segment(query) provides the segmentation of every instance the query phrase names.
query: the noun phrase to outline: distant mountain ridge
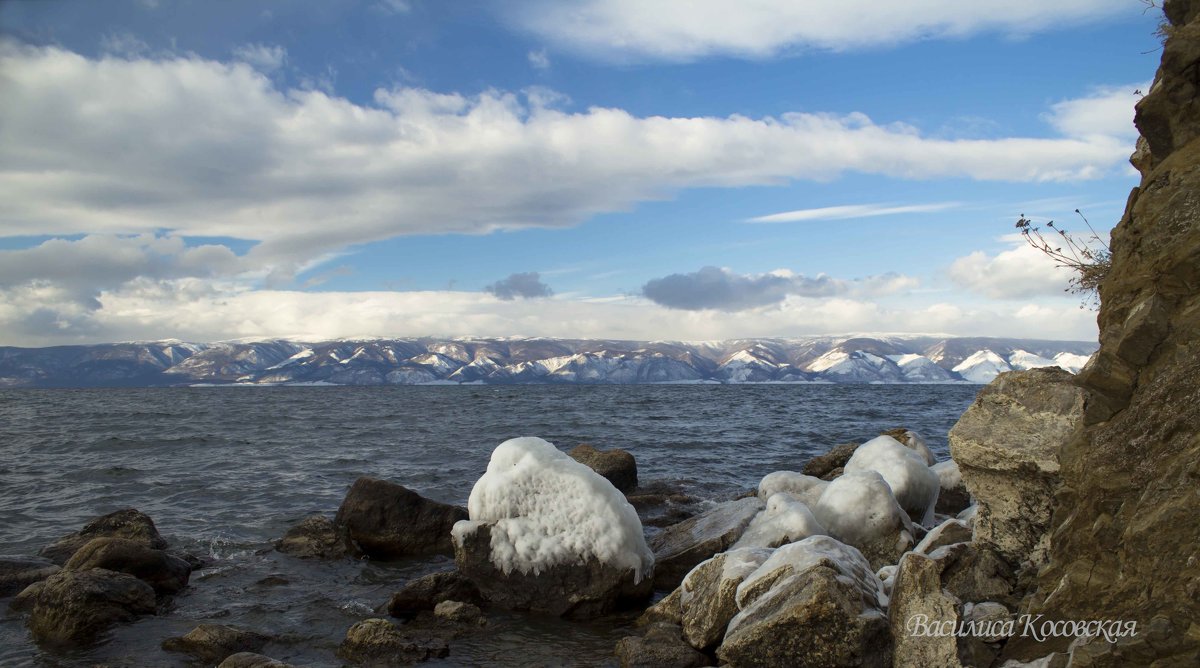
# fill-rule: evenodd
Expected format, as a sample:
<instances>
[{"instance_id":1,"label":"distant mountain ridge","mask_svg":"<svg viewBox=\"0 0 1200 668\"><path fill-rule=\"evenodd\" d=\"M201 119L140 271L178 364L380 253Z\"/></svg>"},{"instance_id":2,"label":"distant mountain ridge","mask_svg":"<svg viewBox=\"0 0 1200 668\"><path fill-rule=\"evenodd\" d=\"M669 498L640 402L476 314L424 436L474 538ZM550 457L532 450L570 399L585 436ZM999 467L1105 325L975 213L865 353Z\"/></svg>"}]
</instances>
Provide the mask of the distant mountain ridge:
<instances>
[{"instance_id":1,"label":"distant mountain ridge","mask_svg":"<svg viewBox=\"0 0 1200 668\"><path fill-rule=\"evenodd\" d=\"M223 384L246 385L301 384L367 385L473 383L558 383L607 384L716 382L725 383L905 383L988 382L1002 371L1056 365L1076 373L1097 347L1096 343L1003 338L882 335L744 339L702 342L635 341L535 338L404 338L301 342L286 340L191 343L176 340L34 348L0 347L0 387L70 387Z\"/></svg>"}]
</instances>

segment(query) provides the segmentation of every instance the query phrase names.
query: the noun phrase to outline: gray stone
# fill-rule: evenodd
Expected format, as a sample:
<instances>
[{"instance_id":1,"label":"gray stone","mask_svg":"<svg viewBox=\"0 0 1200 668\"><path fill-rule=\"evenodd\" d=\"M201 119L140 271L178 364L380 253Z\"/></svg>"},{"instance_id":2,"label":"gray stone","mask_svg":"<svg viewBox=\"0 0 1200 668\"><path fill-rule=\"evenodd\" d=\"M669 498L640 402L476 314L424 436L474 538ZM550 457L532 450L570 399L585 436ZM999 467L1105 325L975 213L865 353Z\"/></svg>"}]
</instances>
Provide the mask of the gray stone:
<instances>
[{"instance_id":1,"label":"gray stone","mask_svg":"<svg viewBox=\"0 0 1200 668\"><path fill-rule=\"evenodd\" d=\"M937 666L941 668L962 668L959 656L959 638L954 634L931 633L924 630L922 623L936 629L944 625L954 628L959 623L961 602L942 587L941 574L943 562L914 552L905 555L900 561L892 589L889 610L889 620L893 640L894 664L901 666Z\"/></svg>"},{"instance_id":2,"label":"gray stone","mask_svg":"<svg viewBox=\"0 0 1200 668\"><path fill-rule=\"evenodd\" d=\"M65 564L78 549L93 539L101 537L114 537L132 540L154 549L165 550L169 546L158 532L151 518L135 509L130 508L117 511L94 519L85 524L79 531L69 534L42 548L38 554L60 565Z\"/></svg>"},{"instance_id":3,"label":"gray stone","mask_svg":"<svg viewBox=\"0 0 1200 668\"><path fill-rule=\"evenodd\" d=\"M447 600L438 603L434 609L435 616L440 619L459 624L469 624L484 625L486 621L480 608L473 604L459 601Z\"/></svg>"},{"instance_id":4,"label":"gray stone","mask_svg":"<svg viewBox=\"0 0 1200 668\"><path fill-rule=\"evenodd\" d=\"M959 465L965 483L978 506L974 527L976 540L997 550L1010 564L1019 565L1028 560L1035 567L1046 563L1053 496L1059 485L1059 451L1081 424L1085 394L1074 384L1072 374L1057 368L1043 368L1026 371L1003 373L983 389L949 434L951 455Z\"/></svg>"},{"instance_id":5,"label":"gray stone","mask_svg":"<svg viewBox=\"0 0 1200 668\"><path fill-rule=\"evenodd\" d=\"M855 443L844 443L833 447L823 454L814 457L804 464L801 470L803 474L828 480L840 473L859 445Z\"/></svg>"},{"instance_id":6,"label":"gray stone","mask_svg":"<svg viewBox=\"0 0 1200 668\"><path fill-rule=\"evenodd\" d=\"M228 657L218 665L218 668L296 668L290 664L285 663L260 654L249 652L239 652Z\"/></svg>"},{"instance_id":7,"label":"gray stone","mask_svg":"<svg viewBox=\"0 0 1200 668\"><path fill-rule=\"evenodd\" d=\"M423 611L434 610L439 603L452 600L473 603L481 603L483 599L477 587L465 576L456 569L429 574L409 581L398 591L393 594L387 605L387 613L395 617L411 617Z\"/></svg>"},{"instance_id":8,"label":"gray stone","mask_svg":"<svg viewBox=\"0 0 1200 668\"><path fill-rule=\"evenodd\" d=\"M267 636L257 632L230 626L215 624L201 624L183 636L165 639L161 645L164 650L189 654L204 662L212 663L222 661L231 655L241 652L255 652L261 650L269 640Z\"/></svg>"},{"instance_id":9,"label":"gray stone","mask_svg":"<svg viewBox=\"0 0 1200 668\"><path fill-rule=\"evenodd\" d=\"M84 571L97 568L130 574L152 586L157 594L175 594L187 586L192 568L187 561L163 550L147 547L144 543L124 538L110 537L102 537L93 539L78 549L63 567L63 571Z\"/></svg>"},{"instance_id":10,"label":"gray stone","mask_svg":"<svg viewBox=\"0 0 1200 668\"><path fill-rule=\"evenodd\" d=\"M62 571L41 582L31 585L14 600L13 607L18 610L29 610L27 625L35 641L41 645L55 647L74 647L90 645L114 624L134 621L138 615L155 613L156 600L154 590L146 583L131 575L102 569L92 569L85 571Z\"/></svg>"},{"instance_id":11,"label":"gray stone","mask_svg":"<svg viewBox=\"0 0 1200 668\"><path fill-rule=\"evenodd\" d=\"M409 633L385 619L371 618L354 624L348 631L337 652L338 657L351 662L372 666L400 666L448 656L449 648L445 640L424 632Z\"/></svg>"},{"instance_id":12,"label":"gray stone","mask_svg":"<svg viewBox=\"0 0 1200 668\"><path fill-rule=\"evenodd\" d=\"M956 519L948 519L932 529L925 536L916 546L913 551L918 553L927 555L942 547L959 543L965 543L973 541L973 532L970 526L964 521Z\"/></svg>"},{"instance_id":13,"label":"gray stone","mask_svg":"<svg viewBox=\"0 0 1200 668\"><path fill-rule=\"evenodd\" d=\"M453 547L450 532L456 522L468 518L466 509L429 500L398 484L369 477L361 477L351 486L336 515L334 523L344 530L358 554L374 559L394 559L410 555L433 553L452 553Z\"/></svg>"},{"instance_id":14,"label":"gray stone","mask_svg":"<svg viewBox=\"0 0 1200 668\"><path fill-rule=\"evenodd\" d=\"M277 551L300 558L311 559L338 559L350 556L352 548L345 532L335 525L333 521L322 515L313 515L306 518L294 527L290 528L284 536L273 545Z\"/></svg>"},{"instance_id":15,"label":"gray stone","mask_svg":"<svg viewBox=\"0 0 1200 668\"><path fill-rule=\"evenodd\" d=\"M584 464L608 480L617 490L627 494L635 490L638 486L638 475L636 462L632 454L622 449L599 450L588 444L582 444L566 453L577 461Z\"/></svg>"},{"instance_id":16,"label":"gray stone","mask_svg":"<svg viewBox=\"0 0 1200 668\"><path fill-rule=\"evenodd\" d=\"M746 548L721 553L700 564L687 575L679 588L681 617L684 637L691 646L703 650L714 648L724 636L727 624L739 611L736 599L737 588L743 580L766 561L774 550L769 548Z\"/></svg>"},{"instance_id":17,"label":"gray stone","mask_svg":"<svg viewBox=\"0 0 1200 668\"><path fill-rule=\"evenodd\" d=\"M661 589L672 589L679 585L685 575L699 563L726 549L739 539L752 520L764 506L764 502L754 496L720 504L701 514L665 529L649 541L649 546L655 555L655 569L654 586Z\"/></svg>"}]
</instances>

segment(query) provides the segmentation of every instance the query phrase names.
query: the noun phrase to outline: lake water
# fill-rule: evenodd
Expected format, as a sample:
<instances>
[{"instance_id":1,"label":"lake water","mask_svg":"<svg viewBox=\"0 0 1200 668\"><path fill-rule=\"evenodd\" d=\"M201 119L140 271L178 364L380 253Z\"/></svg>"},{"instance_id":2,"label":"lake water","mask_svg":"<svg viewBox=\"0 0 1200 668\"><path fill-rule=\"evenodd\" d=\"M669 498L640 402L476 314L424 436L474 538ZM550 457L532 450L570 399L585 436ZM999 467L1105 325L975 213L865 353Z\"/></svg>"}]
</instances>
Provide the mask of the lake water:
<instances>
[{"instance_id":1,"label":"lake water","mask_svg":"<svg viewBox=\"0 0 1200 668\"><path fill-rule=\"evenodd\" d=\"M279 637L263 653L299 665L342 665L333 655L348 626L373 614L408 578L453 565L446 556L393 563L303 561L273 552L270 544L301 518L316 512L333 515L351 482L363 474L392 480L439 501L463 504L497 444L514 436L540 436L566 450L581 442L630 450L637 459L641 481L672 480L699 497L721 501L755 485L762 476L775 470L797 470L808 458L844 441L863 441L890 427L906 426L922 433L940 459L946 457L946 434L980 388L974 385L745 385L535 386L188 388L0 391L0 555L28 555L97 515L132 506L150 515L172 547L202 556L211 563L193 574L190 587L159 614L116 629L105 644L76 654L50 654L36 649L20 619L6 612L8 599L0 600L0 665L88 666L101 662L116 666L185 666L188 656L160 651L159 642L207 622L247 626ZM451 657L429 665L615 665L611 647L630 630L627 616L583 624L523 615L493 613L487 633L451 643Z\"/></svg>"}]
</instances>

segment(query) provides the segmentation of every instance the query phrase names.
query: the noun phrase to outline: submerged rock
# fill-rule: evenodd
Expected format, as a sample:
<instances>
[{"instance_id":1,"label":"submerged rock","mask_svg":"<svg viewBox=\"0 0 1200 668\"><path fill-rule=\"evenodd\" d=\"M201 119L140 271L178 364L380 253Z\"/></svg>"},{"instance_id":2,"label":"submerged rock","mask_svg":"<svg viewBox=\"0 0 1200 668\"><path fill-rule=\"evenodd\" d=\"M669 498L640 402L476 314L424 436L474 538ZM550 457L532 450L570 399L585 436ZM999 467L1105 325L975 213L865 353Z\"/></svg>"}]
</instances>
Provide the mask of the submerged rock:
<instances>
[{"instance_id":1,"label":"submerged rock","mask_svg":"<svg viewBox=\"0 0 1200 668\"><path fill-rule=\"evenodd\" d=\"M1045 563L1050 540L1048 532L1054 493L1059 485L1059 450L1081 424L1085 394L1075 385L1072 374L1056 367L1003 373L984 388L949 433L951 455L958 464L964 481L978 505L974 526L976 540L995 549L1015 566L1029 560L1035 568Z\"/></svg>"},{"instance_id":2,"label":"submerged rock","mask_svg":"<svg viewBox=\"0 0 1200 668\"><path fill-rule=\"evenodd\" d=\"M87 523L78 531L62 537L39 551L39 555L46 558L59 565L65 564L77 550L94 538L107 537L123 538L137 542L152 549L165 550L169 546L157 530L151 518L135 509L130 508L117 511L95 518Z\"/></svg>"},{"instance_id":3,"label":"submerged rock","mask_svg":"<svg viewBox=\"0 0 1200 668\"><path fill-rule=\"evenodd\" d=\"M608 480L617 490L627 494L636 489L638 485L638 475L636 462L632 454L622 449L599 450L588 444L582 444L567 452L569 456L590 468Z\"/></svg>"},{"instance_id":4,"label":"submerged rock","mask_svg":"<svg viewBox=\"0 0 1200 668\"><path fill-rule=\"evenodd\" d=\"M28 610L29 616L26 623L35 641L46 646L69 647L85 646L93 643L114 624L134 621L138 615L154 613L156 608L155 592L148 584L131 575L103 569L91 569L84 571L63 571L30 586L14 599L12 606L19 611Z\"/></svg>"},{"instance_id":5,"label":"submerged rock","mask_svg":"<svg viewBox=\"0 0 1200 668\"><path fill-rule=\"evenodd\" d=\"M486 473L475 484L468 503L471 520L457 523L453 531L456 565L464 575L473 581L487 601L505 608L540 611L578 618L602 615L628 603L650 597L654 561L635 510L607 480L539 438L517 438L504 442L494 450Z\"/></svg>"},{"instance_id":6,"label":"submerged rock","mask_svg":"<svg viewBox=\"0 0 1200 668\"><path fill-rule=\"evenodd\" d=\"M815 517L831 536L858 549L869 561L875 570L889 564L895 564L904 552L908 551L914 543L912 522L892 495L891 489L881 476L873 471L846 474L832 481L822 494L819 501L812 509Z\"/></svg>"},{"instance_id":7,"label":"submerged rock","mask_svg":"<svg viewBox=\"0 0 1200 668\"><path fill-rule=\"evenodd\" d=\"M375 559L394 559L409 555L433 553L452 553L453 546L450 534L455 522L467 518L467 511L460 507L432 501L398 484L370 477L362 477L354 482L338 510L334 524L343 529L357 552L363 556Z\"/></svg>"},{"instance_id":8,"label":"submerged rock","mask_svg":"<svg viewBox=\"0 0 1200 668\"><path fill-rule=\"evenodd\" d=\"M160 549L150 548L141 542L124 538L102 537L93 539L78 549L64 566L63 571L82 571L97 568L130 574L152 586L158 595L177 593L187 586L192 569L191 565L185 560Z\"/></svg>"},{"instance_id":9,"label":"submerged rock","mask_svg":"<svg viewBox=\"0 0 1200 668\"><path fill-rule=\"evenodd\" d=\"M622 668L694 668L713 665L708 656L698 651L682 639L680 626L674 624L659 622L648 626L642 636L630 636L619 640L614 651Z\"/></svg>"},{"instance_id":10,"label":"submerged rock","mask_svg":"<svg viewBox=\"0 0 1200 668\"><path fill-rule=\"evenodd\" d=\"M704 507L702 500L685 492L680 484L662 480L657 480L641 484L634 490L626 495L627 500L636 510L644 526L659 528L667 527L693 517L703 511Z\"/></svg>"},{"instance_id":11,"label":"submerged rock","mask_svg":"<svg viewBox=\"0 0 1200 668\"><path fill-rule=\"evenodd\" d=\"M2 557L0 561L0 598L14 595L34 583L44 580L59 571L60 567L47 560L43 559L24 557Z\"/></svg>"},{"instance_id":12,"label":"submerged rock","mask_svg":"<svg viewBox=\"0 0 1200 668\"><path fill-rule=\"evenodd\" d=\"M740 538L753 519L764 507L763 501L754 496L720 504L699 515L667 528L650 540L650 547L654 550L655 566L655 586L662 589L672 589L679 585L685 575L699 563L728 548Z\"/></svg>"},{"instance_id":13,"label":"submerged rock","mask_svg":"<svg viewBox=\"0 0 1200 668\"><path fill-rule=\"evenodd\" d=\"M730 622L716 656L731 666L867 666L882 668L891 666L891 648L881 583L872 571L866 559L855 549L826 536L816 536L779 548L737 588L737 603L740 611Z\"/></svg>"},{"instance_id":14,"label":"submerged rock","mask_svg":"<svg viewBox=\"0 0 1200 668\"><path fill-rule=\"evenodd\" d=\"M274 547L279 552L300 558L311 559L338 559L350 556L352 547L345 532L337 527L332 520L322 515L313 515L306 518L294 527L290 528L284 536L275 543Z\"/></svg>"},{"instance_id":15,"label":"submerged rock","mask_svg":"<svg viewBox=\"0 0 1200 668\"><path fill-rule=\"evenodd\" d=\"M165 639L161 645L164 650L189 654L202 661L210 663L222 661L234 654L241 652L256 652L264 647L269 640L266 635L253 631L230 626L215 624L201 624L183 636Z\"/></svg>"},{"instance_id":16,"label":"submerged rock","mask_svg":"<svg viewBox=\"0 0 1200 668\"><path fill-rule=\"evenodd\" d=\"M452 570L432 573L409 581L398 591L393 594L387 605L387 613L395 617L411 617L423 611L434 610L438 604L447 601L460 601L472 603L481 603L483 599L476 585L458 570Z\"/></svg>"},{"instance_id":17,"label":"submerged rock","mask_svg":"<svg viewBox=\"0 0 1200 668\"><path fill-rule=\"evenodd\" d=\"M354 624L348 631L337 652L338 657L351 662L372 666L400 666L448 656L449 648L445 640L427 633L409 633L385 619L371 618Z\"/></svg>"}]
</instances>

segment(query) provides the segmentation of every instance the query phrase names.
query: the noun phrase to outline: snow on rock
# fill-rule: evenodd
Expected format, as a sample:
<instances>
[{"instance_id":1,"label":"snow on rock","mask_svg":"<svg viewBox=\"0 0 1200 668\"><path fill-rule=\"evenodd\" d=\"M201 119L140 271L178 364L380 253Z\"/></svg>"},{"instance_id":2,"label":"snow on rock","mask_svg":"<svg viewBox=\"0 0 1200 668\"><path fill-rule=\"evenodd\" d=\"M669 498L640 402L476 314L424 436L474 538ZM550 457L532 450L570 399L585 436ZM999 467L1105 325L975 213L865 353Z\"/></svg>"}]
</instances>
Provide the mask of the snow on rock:
<instances>
[{"instance_id":1,"label":"snow on rock","mask_svg":"<svg viewBox=\"0 0 1200 668\"><path fill-rule=\"evenodd\" d=\"M620 568L632 568L638 581L652 573L653 557L645 541L640 521L633 507L609 481L540 438L525 437L507 440L494 450L486 472L475 484L467 503L471 523L492 522L492 561L503 572L537 572L555 565L573 563L590 558ZM472 524L461 522L453 528L456 538L471 528Z\"/></svg>"},{"instance_id":2,"label":"snow on rock","mask_svg":"<svg viewBox=\"0 0 1200 668\"><path fill-rule=\"evenodd\" d=\"M917 431L901 428L884 432L884 435L892 437L909 449L919 454L928 466L932 466L936 460L925 439Z\"/></svg>"},{"instance_id":3,"label":"snow on rock","mask_svg":"<svg viewBox=\"0 0 1200 668\"><path fill-rule=\"evenodd\" d=\"M1056 361L1048 359L1039 355L1023 350L1015 350L1008 356L1008 362L1011 368L1017 370L1026 370L1036 368L1049 367L1057 365Z\"/></svg>"},{"instance_id":4,"label":"snow on rock","mask_svg":"<svg viewBox=\"0 0 1200 668\"><path fill-rule=\"evenodd\" d=\"M937 475L942 489L951 489L962 485L962 476L958 464L953 459L949 459L942 462L936 463L929 468Z\"/></svg>"},{"instance_id":5,"label":"snow on rock","mask_svg":"<svg viewBox=\"0 0 1200 668\"><path fill-rule=\"evenodd\" d=\"M1086 364L1089 360L1091 356L1075 354L1067 352L1058 353L1054 358L1054 363L1061 368L1071 373L1078 373Z\"/></svg>"},{"instance_id":6,"label":"snow on rock","mask_svg":"<svg viewBox=\"0 0 1200 668\"><path fill-rule=\"evenodd\" d=\"M736 601L737 587L772 556L774 549L757 547L734 549L720 553L698 565L687 574L677 591L679 595L680 620L685 638L694 648L708 649L717 644L724 635L728 622L739 612Z\"/></svg>"},{"instance_id":7,"label":"snow on rock","mask_svg":"<svg viewBox=\"0 0 1200 668\"><path fill-rule=\"evenodd\" d=\"M829 535L857 548L877 567L895 563L914 543L912 521L897 502L884 478L876 471L848 472L832 481L824 491L816 505L812 507L813 515L821 525L825 527Z\"/></svg>"},{"instance_id":8,"label":"snow on rock","mask_svg":"<svg viewBox=\"0 0 1200 668\"><path fill-rule=\"evenodd\" d=\"M810 536L827 534L826 530L815 518L807 505L789 493L783 492L772 495L767 501L765 508L756 515L738 541L734 543L731 549L755 547L764 547L771 548L797 541Z\"/></svg>"},{"instance_id":9,"label":"snow on rock","mask_svg":"<svg viewBox=\"0 0 1200 668\"><path fill-rule=\"evenodd\" d=\"M789 471L778 471L769 474L761 480L758 490L758 497L764 501L768 500L776 494L782 492L790 494L811 508L817 501L830 482L816 477Z\"/></svg>"},{"instance_id":10,"label":"snow on rock","mask_svg":"<svg viewBox=\"0 0 1200 668\"><path fill-rule=\"evenodd\" d=\"M845 473L875 471L886 481L899 505L911 518L924 524L931 522L940 487L939 477L930 468L924 456L919 452L906 446L890 436L882 435L859 446L845 466Z\"/></svg>"},{"instance_id":11,"label":"snow on rock","mask_svg":"<svg viewBox=\"0 0 1200 668\"><path fill-rule=\"evenodd\" d=\"M992 351L985 349L976 352L951 369L969 382L983 384L989 383L1002 372L1011 371L1012 367L1001 357Z\"/></svg>"}]
</instances>

